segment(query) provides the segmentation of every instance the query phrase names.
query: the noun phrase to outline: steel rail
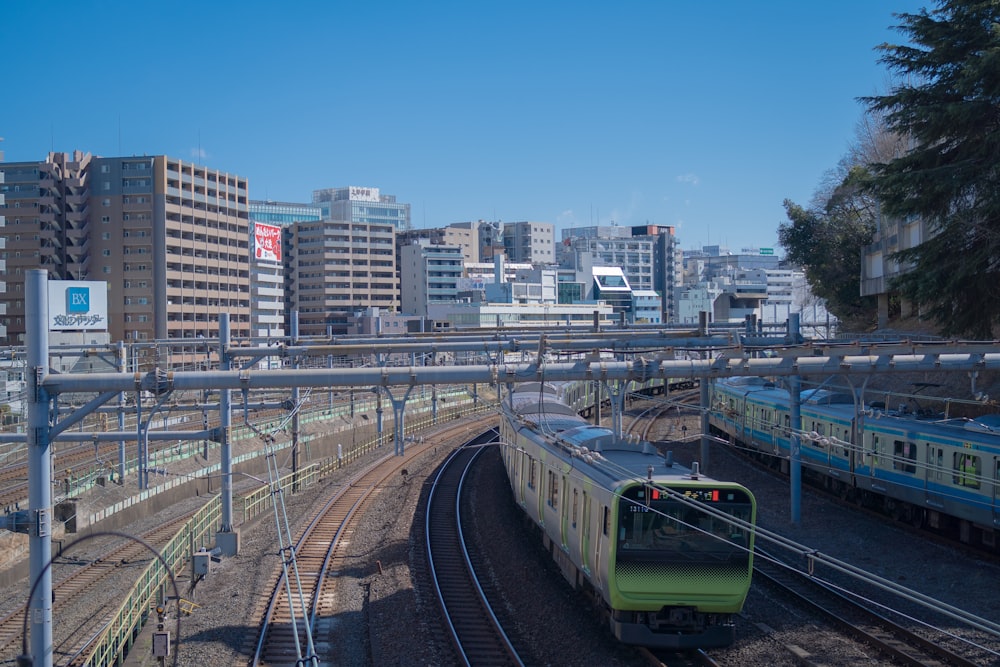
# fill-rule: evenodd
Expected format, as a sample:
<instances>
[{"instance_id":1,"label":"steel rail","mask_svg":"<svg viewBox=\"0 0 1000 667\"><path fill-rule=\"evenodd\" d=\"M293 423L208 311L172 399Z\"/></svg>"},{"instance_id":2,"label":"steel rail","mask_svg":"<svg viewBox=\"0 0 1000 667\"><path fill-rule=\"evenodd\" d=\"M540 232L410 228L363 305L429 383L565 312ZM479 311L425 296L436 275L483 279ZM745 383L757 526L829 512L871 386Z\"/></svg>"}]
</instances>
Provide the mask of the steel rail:
<instances>
[{"instance_id":1,"label":"steel rail","mask_svg":"<svg viewBox=\"0 0 1000 667\"><path fill-rule=\"evenodd\" d=\"M483 434L451 453L434 478L427 501L425 525L427 558L439 605L446 621L454 647L465 665L493 664L524 665L520 657L496 616L478 579L461 528L461 500L463 484L473 462L484 450L480 447L473 447L486 437L495 437L490 434Z\"/></svg>"}]
</instances>

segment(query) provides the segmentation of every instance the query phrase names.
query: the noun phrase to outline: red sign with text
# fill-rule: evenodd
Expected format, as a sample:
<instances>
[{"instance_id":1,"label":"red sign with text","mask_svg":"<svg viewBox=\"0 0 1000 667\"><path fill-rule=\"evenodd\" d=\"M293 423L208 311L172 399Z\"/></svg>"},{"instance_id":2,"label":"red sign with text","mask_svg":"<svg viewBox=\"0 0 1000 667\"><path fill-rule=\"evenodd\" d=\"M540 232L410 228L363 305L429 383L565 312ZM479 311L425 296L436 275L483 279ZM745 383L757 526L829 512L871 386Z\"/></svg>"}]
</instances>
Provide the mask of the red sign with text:
<instances>
[{"instance_id":1,"label":"red sign with text","mask_svg":"<svg viewBox=\"0 0 1000 667\"><path fill-rule=\"evenodd\" d=\"M281 239L281 228L277 226L255 223L254 228L254 255L257 260L280 262L282 261Z\"/></svg>"}]
</instances>

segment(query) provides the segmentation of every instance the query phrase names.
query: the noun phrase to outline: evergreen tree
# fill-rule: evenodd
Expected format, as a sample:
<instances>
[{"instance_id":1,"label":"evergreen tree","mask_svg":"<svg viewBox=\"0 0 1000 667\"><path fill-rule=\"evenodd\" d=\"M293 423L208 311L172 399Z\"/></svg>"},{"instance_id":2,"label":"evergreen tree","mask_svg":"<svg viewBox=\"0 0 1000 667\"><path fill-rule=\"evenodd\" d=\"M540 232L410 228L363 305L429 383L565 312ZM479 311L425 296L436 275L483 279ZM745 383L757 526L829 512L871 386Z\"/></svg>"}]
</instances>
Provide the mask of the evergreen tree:
<instances>
[{"instance_id":1,"label":"evergreen tree","mask_svg":"<svg viewBox=\"0 0 1000 667\"><path fill-rule=\"evenodd\" d=\"M939 324L943 332L992 339L994 326L1000 319L1000 4L994 0L938 0L936 9L898 15L899 31L908 35L912 45L880 44L881 60L901 82L887 95L862 98L872 113L883 114L891 131L910 140L908 152L896 158L870 165L871 175L867 185L882 204L882 213L902 220L923 219L930 227L932 238L892 256L904 266L912 266L893 286Z\"/></svg>"},{"instance_id":2,"label":"evergreen tree","mask_svg":"<svg viewBox=\"0 0 1000 667\"><path fill-rule=\"evenodd\" d=\"M786 258L802 268L813 293L826 301L826 307L849 329L867 329L876 322L876 298L859 296L858 280L861 272L861 251L864 246L871 243L875 227L871 204L857 184L865 175L861 168L853 167L830 194L817 196L823 203L806 209L786 199L784 205L789 222L779 225L778 234L779 242L786 252Z\"/></svg>"}]
</instances>

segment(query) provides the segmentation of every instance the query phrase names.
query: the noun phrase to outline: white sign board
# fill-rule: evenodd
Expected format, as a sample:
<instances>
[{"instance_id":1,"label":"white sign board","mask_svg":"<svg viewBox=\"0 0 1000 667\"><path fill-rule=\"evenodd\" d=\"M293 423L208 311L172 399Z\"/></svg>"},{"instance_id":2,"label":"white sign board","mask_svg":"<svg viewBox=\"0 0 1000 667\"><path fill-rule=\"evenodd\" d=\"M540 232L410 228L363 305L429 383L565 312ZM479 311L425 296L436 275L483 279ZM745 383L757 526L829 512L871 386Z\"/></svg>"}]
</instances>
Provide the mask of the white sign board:
<instances>
[{"instance_id":1,"label":"white sign board","mask_svg":"<svg viewBox=\"0 0 1000 667\"><path fill-rule=\"evenodd\" d=\"M380 200L379 188L353 186L349 186L349 199L352 201L379 202Z\"/></svg>"},{"instance_id":2,"label":"white sign board","mask_svg":"<svg viewBox=\"0 0 1000 667\"><path fill-rule=\"evenodd\" d=\"M95 330L106 331L108 326L107 283L102 281L53 281L48 281L48 299L49 329L54 331L59 330Z\"/></svg>"}]
</instances>

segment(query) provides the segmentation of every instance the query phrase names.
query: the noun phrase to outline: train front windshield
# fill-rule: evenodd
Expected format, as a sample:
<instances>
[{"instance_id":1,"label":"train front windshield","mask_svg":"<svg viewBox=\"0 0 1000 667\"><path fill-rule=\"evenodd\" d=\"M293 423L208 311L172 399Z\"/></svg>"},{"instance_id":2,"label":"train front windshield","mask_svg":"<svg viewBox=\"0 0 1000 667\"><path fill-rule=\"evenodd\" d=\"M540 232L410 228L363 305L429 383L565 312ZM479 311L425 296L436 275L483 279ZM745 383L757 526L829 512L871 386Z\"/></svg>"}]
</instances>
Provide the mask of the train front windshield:
<instances>
[{"instance_id":1,"label":"train front windshield","mask_svg":"<svg viewBox=\"0 0 1000 667\"><path fill-rule=\"evenodd\" d=\"M617 561L642 560L733 563L746 561L749 557L750 532L741 526L681 501L662 491L651 487L633 486L626 490L619 502ZM731 488L698 487L673 489L678 493L703 503L734 518L748 523L752 521L753 508L751 499L745 490Z\"/></svg>"}]
</instances>

